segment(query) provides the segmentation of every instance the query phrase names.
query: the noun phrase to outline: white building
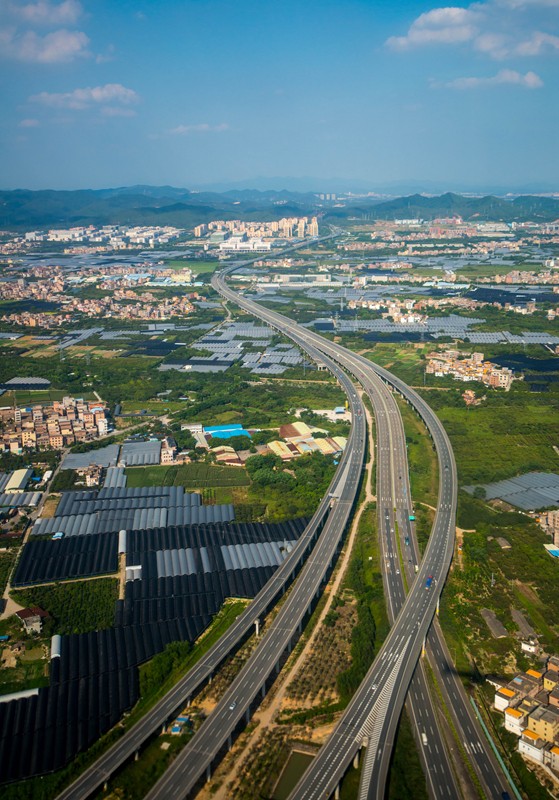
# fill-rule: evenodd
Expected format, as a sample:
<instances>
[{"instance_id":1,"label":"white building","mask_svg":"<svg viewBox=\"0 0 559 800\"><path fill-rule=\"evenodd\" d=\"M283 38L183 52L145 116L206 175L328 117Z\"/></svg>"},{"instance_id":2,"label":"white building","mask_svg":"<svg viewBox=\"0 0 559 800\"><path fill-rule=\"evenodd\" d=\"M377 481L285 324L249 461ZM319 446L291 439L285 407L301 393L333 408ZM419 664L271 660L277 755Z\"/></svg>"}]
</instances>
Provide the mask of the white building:
<instances>
[{"instance_id":1,"label":"white building","mask_svg":"<svg viewBox=\"0 0 559 800\"><path fill-rule=\"evenodd\" d=\"M518 747L518 752L529 759L538 763L543 763L544 759L544 752L545 742L535 733L529 730L525 730L519 740Z\"/></svg>"},{"instance_id":2,"label":"white building","mask_svg":"<svg viewBox=\"0 0 559 800\"><path fill-rule=\"evenodd\" d=\"M504 716L505 728L512 733L519 737L520 737L526 728L526 715L517 709L509 707L505 709Z\"/></svg>"},{"instance_id":3,"label":"white building","mask_svg":"<svg viewBox=\"0 0 559 800\"><path fill-rule=\"evenodd\" d=\"M28 482L32 474L32 469L21 469L13 472L4 489L4 493L19 494L23 493Z\"/></svg>"}]
</instances>

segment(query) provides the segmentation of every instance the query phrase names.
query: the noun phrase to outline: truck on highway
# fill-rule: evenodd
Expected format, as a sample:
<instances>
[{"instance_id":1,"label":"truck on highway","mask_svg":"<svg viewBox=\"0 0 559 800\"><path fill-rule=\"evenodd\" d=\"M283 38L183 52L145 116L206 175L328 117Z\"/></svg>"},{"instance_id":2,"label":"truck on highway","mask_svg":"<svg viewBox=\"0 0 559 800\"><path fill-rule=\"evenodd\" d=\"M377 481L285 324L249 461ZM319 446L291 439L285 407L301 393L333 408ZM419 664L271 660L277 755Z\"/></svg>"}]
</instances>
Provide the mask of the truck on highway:
<instances>
[{"instance_id":1,"label":"truck on highway","mask_svg":"<svg viewBox=\"0 0 559 800\"><path fill-rule=\"evenodd\" d=\"M415 564L414 567L414 572L417 573L419 568L417 564Z\"/></svg>"},{"instance_id":2,"label":"truck on highway","mask_svg":"<svg viewBox=\"0 0 559 800\"><path fill-rule=\"evenodd\" d=\"M425 586L426 590L429 590L431 588L433 581L433 576L431 575L427 577Z\"/></svg>"}]
</instances>

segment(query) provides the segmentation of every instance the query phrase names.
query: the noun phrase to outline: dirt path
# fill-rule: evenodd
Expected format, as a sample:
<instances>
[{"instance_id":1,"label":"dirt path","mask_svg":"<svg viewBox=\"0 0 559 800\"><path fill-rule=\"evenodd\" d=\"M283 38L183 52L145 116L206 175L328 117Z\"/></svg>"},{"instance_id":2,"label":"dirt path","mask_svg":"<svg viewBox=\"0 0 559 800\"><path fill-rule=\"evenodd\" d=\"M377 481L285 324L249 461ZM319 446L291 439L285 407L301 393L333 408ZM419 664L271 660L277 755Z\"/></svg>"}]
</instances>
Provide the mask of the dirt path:
<instances>
[{"instance_id":1,"label":"dirt path","mask_svg":"<svg viewBox=\"0 0 559 800\"><path fill-rule=\"evenodd\" d=\"M208 784L200 793L201 800L207 800L211 797L215 800L229 800L231 783L235 783L244 765L243 755L258 746L268 730L276 725L275 718L282 707L288 686L302 669L311 652L324 619L331 608L332 603L338 592L346 573L361 518L368 504L377 500L371 491L371 479L374 462L374 444L372 436L372 422L369 410L364 409L368 420L369 442L369 460L365 466L366 476L364 498L357 513L354 518L349 536L341 558L333 577L325 589L326 603L312 632L289 672L284 677L280 676L281 684L274 687L252 719L255 728L248 738L242 737L240 746L234 746L232 751L233 759L228 774L218 773L222 782L217 791L212 791L212 783ZM315 730L312 737L313 741L322 744L334 728L332 724ZM229 766L229 758L223 766Z\"/></svg>"},{"instance_id":2,"label":"dirt path","mask_svg":"<svg viewBox=\"0 0 559 800\"><path fill-rule=\"evenodd\" d=\"M474 533L476 529L463 529L456 526L456 535L457 555L458 563L461 570L463 567L463 549L464 533Z\"/></svg>"}]
</instances>

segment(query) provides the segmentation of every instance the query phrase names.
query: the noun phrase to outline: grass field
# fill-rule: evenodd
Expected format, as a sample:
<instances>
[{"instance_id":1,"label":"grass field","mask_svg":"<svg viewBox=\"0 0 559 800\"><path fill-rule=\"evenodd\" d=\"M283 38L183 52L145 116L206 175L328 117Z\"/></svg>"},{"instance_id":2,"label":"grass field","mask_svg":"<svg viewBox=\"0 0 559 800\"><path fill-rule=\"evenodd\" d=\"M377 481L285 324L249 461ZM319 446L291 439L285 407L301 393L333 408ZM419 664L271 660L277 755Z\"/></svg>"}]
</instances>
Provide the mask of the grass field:
<instances>
[{"instance_id":1,"label":"grass field","mask_svg":"<svg viewBox=\"0 0 559 800\"><path fill-rule=\"evenodd\" d=\"M73 394L69 391L58 389L43 390L31 391L23 390L15 392L16 398L16 404L19 406L25 406L52 402L56 400L60 400L65 396ZM86 400L96 400L95 396L90 390L86 392L80 392L78 396ZM5 403L12 402L12 392L8 391L4 396Z\"/></svg>"},{"instance_id":2,"label":"grass field","mask_svg":"<svg viewBox=\"0 0 559 800\"><path fill-rule=\"evenodd\" d=\"M423 385L424 377L425 361L420 357L424 353L433 350L432 344L419 347L412 343L376 343L371 348L370 352L365 355L380 365L385 367L410 385L414 386ZM427 376L428 381L432 376Z\"/></svg>"},{"instance_id":3,"label":"grass field","mask_svg":"<svg viewBox=\"0 0 559 800\"><path fill-rule=\"evenodd\" d=\"M173 260L166 261L166 266L171 269L180 270L190 268L195 275L202 274L212 273L220 266L220 262L216 260L201 261L197 260L184 260L177 259Z\"/></svg>"},{"instance_id":4,"label":"grass field","mask_svg":"<svg viewBox=\"0 0 559 800\"><path fill-rule=\"evenodd\" d=\"M437 456L423 423L405 402L398 402L404 424L408 454L410 472L411 492L413 501L436 505L438 493L438 465Z\"/></svg>"},{"instance_id":5,"label":"grass field","mask_svg":"<svg viewBox=\"0 0 559 800\"><path fill-rule=\"evenodd\" d=\"M456 459L460 484L468 485L500 480L531 471L554 471L559 469L559 458L553 447L559 440L559 415L551 401L549 405L532 403L529 394L523 403L497 406L483 405L475 408L457 407L441 407L437 412L451 440ZM428 403L434 393L430 392L427 398Z\"/></svg>"},{"instance_id":6,"label":"grass field","mask_svg":"<svg viewBox=\"0 0 559 800\"><path fill-rule=\"evenodd\" d=\"M178 411L184 410L186 401L175 401L164 398L159 399L154 399L143 401L136 401L124 400L122 403L121 413L126 414L133 413L137 413L143 410L153 414L161 415L168 412L171 413Z\"/></svg>"},{"instance_id":7,"label":"grass field","mask_svg":"<svg viewBox=\"0 0 559 800\"><path fill-rule=\"evenodd\" d=\"M250 479L244 468L192 463L194 464L162 466L132 467L126 469L128 487L159 486L182 486L189 489L198 489L226 487L241 487L250 485Z\"/></svg>"}]
</instances>

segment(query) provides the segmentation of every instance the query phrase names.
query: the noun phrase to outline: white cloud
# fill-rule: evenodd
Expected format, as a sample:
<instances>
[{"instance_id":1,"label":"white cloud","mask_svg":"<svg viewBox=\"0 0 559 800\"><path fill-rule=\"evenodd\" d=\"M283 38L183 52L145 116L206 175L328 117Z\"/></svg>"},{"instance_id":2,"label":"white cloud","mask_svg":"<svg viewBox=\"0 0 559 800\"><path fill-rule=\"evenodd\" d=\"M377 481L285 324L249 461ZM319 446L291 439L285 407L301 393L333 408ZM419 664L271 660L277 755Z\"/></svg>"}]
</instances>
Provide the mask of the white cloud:
<instances>
[{"instance_id":1,"label":"white cloud","mask_svg":"<svg viewBox=\"0 0 559 800\"><path fill-rule=\"evenodd\" d=\"M514 9L520 9L528 7L559 8L559 0L496 0L496 4L499 5Z\"/></svg>"},{"instance_id":2,"label":"white cloud","mask_svg":"<svg viewBox=\"0 0 559 800\"><path fill-rule=\"evenodd\" d=\"M0 57L23 62L44 64L70 62L78 58L91 55L88 50L89 39L83 31L70 29L76 24L83 13L81 3L76 0L65 0L57 3L50 0L35 0L35 2L18 2L18 0L0 0ZM54 28L49 33L37 32L39 28Z\"/></svg>"},{"instance_id":3,"label":"white cloud","mask_svg":"<svg viewBox=\"0 0 559 800\"><path fill-rule=\"evenodd\" d=\"M477 25L480 19L479 13L471 8L446 7L438 8L422 14L413 22L406 36L390 37L387 41L387 45L393 49L404 50L417 46L433 44L453 44L471 41L478 32Z\"/></svg>"},{"instance_id":4,"label":"white cloud","mask_svg":"<svg viewBox=\"0 0 559 800\"><path fill-rule=\"evenodd\" d=\"M20 61L35 63L59 63L70 62L77 58L89 55L88 50L89 40L85 33L63 29L40 36L33 31L29 31L19 34L13 29L7 28L0 32L0 56Z\"/></svg>"},{"instance_id":5,"label":"white cloud","mask_svg":"<svg viewBox=\"0 0 559 800\"><path fill-rule=\"evenodd\" d=\"M19 20L31 26L43 26L54 27L58 25L74 25L82 14L82 6L78 0L65 0L60 3L54 3L47 0L40 0L24 4L8 0L4 0L0 5L0 11Z\"/></svg>"},{"instance_id":6,"label":"white cloud","mask_svg":"<svg viewBox=\"0 0 559 800\"><path fill-rule=\"evenodd\" d=\"M221 123L216 125L212 125L208 123L197 123L199 124L180 125L168 131L169 134L174 135L186 135L199 132L201 133L210 132L222 132L229 129L229 125L226 123Z\"/></svg>"},{"instance_id":7,"label":"white cloud","mask_svg":"<svg viewBox=\"0 0 559 800\"><path fill-rule=\"evenodd\" d=\"M514 70L504 69L499 71L496 75L489 77L461 77L448 82L442 83L432 82L432 88L444 88L464 90L499 86L502 85L514 85L529 89L537 89L543 87L543 82L537 74L531 71L522 74Z\"/></svg>"},{"instance_id":8,"label":"white cloud","mask_svg":"<svg viewBox=\"0 0 559 800\"><path fill-rule=\"evenodd\" d=\"M19 121L18 127L23 128L31 128L38 127L40 123L37 119L31 118L26 118Z\"/></svg>"},{"instance_id":9,"label":"white cloud","mask_svg":"<svg viewBox=\"0 0 559 800\"><path fill-rule=\"evenodd\" d=\"M135 91L120 84L107 84L103 86L79 88L67 93L56 93L42 92L29 98L31 102L52 108L57 108L81 110L97 106L111 104L130 105L139 102L139 96Z\"/></svg>"},{"instance_id":10,"label":"white cloud","mask_svg":"<svg viewBox=\"0 0 559 800\"><path fill-rule=\"evenodd\" d=\"M536 56L546 52L554 51L559 51L559 37L538 31L535 31L530 38L518 43L515 49L515 53L519 55L530 56Z\"/></svg>"},{"instance_id":11,"label":"white cloud","mask_svg":"<svg viewBox=\"0 0 559 800\"><path fill-rule=\"evenodd\" d=\"M414 20L405 35L389 37L385 45L394 50L405 51L427 46L444 45L468 45L478 52L497 60L518 56L536 56L559 51L559 37L545 31L535 29L536 23L540 28L549 25L550 14L559 8L559 0L485 0L485 2L475 2L466 8L452 7L436 8L422 14Z\"/></svg>"}]
</instances>

